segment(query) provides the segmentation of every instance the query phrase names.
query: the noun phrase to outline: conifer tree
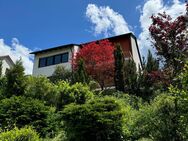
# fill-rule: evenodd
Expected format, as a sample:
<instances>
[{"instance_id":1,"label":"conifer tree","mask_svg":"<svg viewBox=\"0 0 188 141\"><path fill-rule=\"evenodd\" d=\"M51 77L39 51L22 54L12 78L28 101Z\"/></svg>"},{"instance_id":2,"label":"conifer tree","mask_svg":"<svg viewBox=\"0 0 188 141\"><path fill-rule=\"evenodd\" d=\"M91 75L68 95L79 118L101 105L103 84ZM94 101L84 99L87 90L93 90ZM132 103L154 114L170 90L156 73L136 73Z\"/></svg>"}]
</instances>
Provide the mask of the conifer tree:
<instances>
[{"instance_id":1,"label":"conifer tree","mask_svg":"<svg viewBox=\"0 0 188 141\"><path fill-rule=\"evenodd\" d=\"M16 61L15 65L7 71L5 76L6 76L7 81L5 95L6 93L7 97L11 97L13 95L23 95L25 90L26 85L25 80L24 67L23 67L21 59L17 61Z\"/></svg>"},{"instance_id":2,"label":"conifer tree","mask_svg":"<svg viewBox=\"0 0 188 141\"><path fill-rule=\"evenodd\" d=\"M159 64L157 60L153 57L151 52L152 51L148 50L147 63L145 67L146 71L149 73L153 71L157 71L159 68Z\"/></svg>"},{"instance_id":3,"label":"conifer tree","mask_svg":"<svg viewBox=\"0 0 188 141\"><path fill-rule=\"evenodd\" d=\"M159 64L158 60L154 58L150 50L148 50L147 58L146 61L144 57L143 56L142 63L143 69L139 69L138 77L137 82L137 95L141 97L145 100L149 101L152 96L153 95L155 90L156 90L158 86L157 84L160 80L159 79L161 74L159 70Z\"/></svg>"},{"instance_id":4,"label":"conifer tree","mask_svg":"<svg viewBox=\"0 0 188 141\"><path fill-rule=\"evenodd\" d=\"M137 71L136 64L133 59L129 59L126 63L124 71L125 73L125 90L131 94L135 94L137 82L137 78L138 76Z\"/></svg>"},{"instance_id":5,"label":"conifer tree","mask_svg":"<svg viewBox=\"0 0 188 141\"><path fill-rule=\"evenodd\" d=\"M117 43L116 48L114 51L115 65L115 72L114 79L116 90L123 91L125 91L125 86L124 88L125 82L125 76L124 72L125 62L124 55L120 44L118 44Z\"/></svg>"},{"instance_id":6,"label":"conifer tree","mask_svg":"<svg viewBox=\"0 0 188 141\"><path fill-rule=\"evenodd\" d=\"M74 79L76 79L73 81L77 82L88 83L89 81L89 77L86 72L85 67L84 60L82 59L80 59L78 63L77 70L76 70Z\"/></svg>"}]
</instances>

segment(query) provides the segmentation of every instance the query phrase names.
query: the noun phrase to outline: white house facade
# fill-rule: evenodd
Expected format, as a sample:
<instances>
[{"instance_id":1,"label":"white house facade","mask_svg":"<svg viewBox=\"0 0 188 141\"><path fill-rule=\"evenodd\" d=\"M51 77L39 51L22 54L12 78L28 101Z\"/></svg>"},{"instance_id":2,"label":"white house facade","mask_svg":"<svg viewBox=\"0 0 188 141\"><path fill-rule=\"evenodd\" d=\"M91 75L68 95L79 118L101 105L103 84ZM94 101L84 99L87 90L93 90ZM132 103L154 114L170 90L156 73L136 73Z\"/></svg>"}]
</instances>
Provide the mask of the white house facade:
<instances>
[{"instance_id":1,"label":"white house facade","mask_svg":"<svg viewBox=\"0 0 188 141\"><path fill-rule=\"evenodd\" d=\"M9 68L13 67L14 63L10 57L11 56L7 55L5 56L0 56L0 60L2 61L2 75L5 75L7 69L11 69Z\"/></svg>"},{"instance_id":2,"label":"white house facade","mask_svg":"<svg viewBox=\"0 0 188 141\"><path fill-rule=\"evenodd\" d=\"M66 70L67 69L70 70L72 69L71 64L72 60L72 56L78 51L79 47L79 45L74 44L71 44L67 45L61 46L54 48L52 48L44 50L34 52L31 54L35 54L34 60L33 73L34 76L44 75L47 76L47 77L52 75L53 74L56 67L57 66L64 66Z\"/></svg>"}]
</instances>

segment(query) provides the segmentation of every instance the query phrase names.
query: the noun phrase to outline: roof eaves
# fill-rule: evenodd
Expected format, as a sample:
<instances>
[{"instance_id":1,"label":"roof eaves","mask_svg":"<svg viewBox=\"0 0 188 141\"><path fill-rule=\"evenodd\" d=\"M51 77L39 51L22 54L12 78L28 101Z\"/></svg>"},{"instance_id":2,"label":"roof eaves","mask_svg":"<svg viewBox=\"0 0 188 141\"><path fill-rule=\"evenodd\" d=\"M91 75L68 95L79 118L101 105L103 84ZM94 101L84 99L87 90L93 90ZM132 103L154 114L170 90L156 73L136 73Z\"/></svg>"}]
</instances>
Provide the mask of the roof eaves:
<instances>
[{"instance_id":1,"label":"roof eaves","mask_svg":"<svg viewBox=\"0 0 188 141\"><path fill-rule=\"evenodd\" d=\"M29 54L35 54L42 53L54 50L58 50L59 49L71 47L76 46L81 46L78 44L66 44L68 45L64 45L50 48L42 50L32 52Z\"/></svg>"},{"instance_id":2,"label":"roof eaves","mask_svg":"<svg viewBox=\"0 0 188 141\"><path fill-rule=\"evenodd\" d=\"M0 60L1 59L7 58L12 64L15 64L9 55L4 55L6 56L0 56Z\"/></svg>"},{"instance_id":3,"label":"roof eaves","mask_svg":"<svg viewBox=\"0 0 188 141\"><path fill-rule=\"evenodd\" d=\"M87 44L92 42L101 41L99 40L104 40L108 39L108 40L112 39L126 36L129 37L131 36L136 39L136 38L132 32L128 33L127 33L115 36L104 38L100 39L87 42L80 44L82 45Z\"/></svg>"}]
</instances>

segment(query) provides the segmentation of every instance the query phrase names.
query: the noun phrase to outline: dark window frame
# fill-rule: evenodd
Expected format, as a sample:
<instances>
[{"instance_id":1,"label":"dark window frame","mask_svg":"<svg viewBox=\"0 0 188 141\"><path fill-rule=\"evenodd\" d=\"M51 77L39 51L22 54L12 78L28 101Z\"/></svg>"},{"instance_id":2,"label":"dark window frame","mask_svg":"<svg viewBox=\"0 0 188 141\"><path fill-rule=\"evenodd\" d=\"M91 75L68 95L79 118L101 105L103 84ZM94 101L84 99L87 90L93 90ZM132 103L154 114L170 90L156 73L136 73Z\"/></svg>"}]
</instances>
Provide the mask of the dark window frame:
<instances>
[{"instance_id":1,"label":"dark window frame","mask_svg":"<svg viewBox=\"0 0 188 141\"><path fill-rule=\"evenodd\" d=\"M44 67L46 66L46 57L42 57L44 58L39 58L39 62L38 66L39 68ZM43 60L45 61L43 66L41 63L42 59Z\"/></svg>"},{"instance_id":2,"label":"dark window frame","mask_svg":"<svg viewBox=\"0 0 188 141\"><path fill-rule=\"evenodd\" d=\"M60 54L56 55L54 57L54 63L55 65L58 64L62 63L62 55ZM56 57L60 57L60 62L59 60L57 61L56 62Z\"/></svg>"},{"instance_id":3,"label":"dark window frame","mask_svg":"<svg viewBox=\"0 0 188 141\"><path fill-rule=\"evenodd\" d=\"M54 56L49 56L51 57L47 57L46 60L46 66L50 66L54 64Z\"/></svg>"},{"instance_id":4,"label":"dark window frame","mask_svg":"<svg viewBox=\"0 0 188 141\"><path fill-rule=\"evenodd\" d=\"M64 63L70 62L69 61L69 52L65 52L65 53L58 54L51 56L39 58L39 62L38 67L39 68L50 66L59 64ZM55 58L56 56L60 56L61 57L59 62L57 63L55 62ZM52 63L48 64L48 59L51 58L52 58ZM41 60L44 60L45 61L43 65L41 64Z\"/></svg>"},{"instance_id":5,"label":"dark window frame","mask_svg":"<svg viewBox=\"0 0 188 141\"><path fill-rule=\"evenodd\" d=\"M68 52L66 53L61 54L62 62L63 63L67 63L69 59L69 53ZM65 61L62 59L67 59ZM66 58L63 58L64 55Z\"/></svg>"}]
</instances>

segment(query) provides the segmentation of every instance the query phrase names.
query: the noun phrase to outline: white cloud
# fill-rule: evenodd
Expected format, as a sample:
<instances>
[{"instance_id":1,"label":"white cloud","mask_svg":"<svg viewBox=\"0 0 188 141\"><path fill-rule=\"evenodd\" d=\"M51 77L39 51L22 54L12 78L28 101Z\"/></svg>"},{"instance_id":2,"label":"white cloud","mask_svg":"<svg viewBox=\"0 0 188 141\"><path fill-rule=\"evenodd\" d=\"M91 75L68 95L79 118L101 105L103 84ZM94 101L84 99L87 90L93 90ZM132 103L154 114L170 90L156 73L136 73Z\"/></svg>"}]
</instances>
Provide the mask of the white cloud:
<instances>
[{"instance_id":1,"label":"white cloud","mask_svg":"<svg viewBox=\"0 0 188 141\"><path fill-rule=\"evenodd\" d=\"M18 39L14 38L12 40L12 44L10 45L5 44L4 39L0 39L0 56L9 55L12 59L15 63L15 61L20 59L21 58L23 62L23 65L25 69L25 73L27 74L31 74L32 73L33 63L32 59L32 55L28 54L32 51L30 49L26 47L19 43Z\"/></svg>"},{"instance_id":2,"label":"white cloud","mask_svg":"<svg viewBox=\"0 0 188 141\"><path fill-rule=\"evenodd\" d=\"M148 29L152 22L150 17L153 15L156 15L157 13L161 13L165 11L167 14L171 15L171 16L173 19L182 14L185 13L185 4L183 3L178 0L173 0L172 4L170 6L169 4L167 5L162 1L164 0L147 0L143 6L141 12L140 20L141 28L142 32L140 34L138 39L139 45L141 48L141 54L145 56L147 54L147 50L150 49L152 49L151 40L149 35L149 31Z\"/></svg>"},{"instance_id":3,"label":"white cloud","mask_svg":"<svg viewBox=\"0 0 188 141\"><path fill-rule=\"evenodd\" d=\"M129 27L127 23L121 14L120 14L116 12L108 6L104 7L100 6L99 8L97 5L93 4L88 4L86 11L86 16L89 20L94 26L93 26L95 34L104 34L105 36L114 35L124 34L125 33L130 32Z\"/></svg>"}]
</instances>

